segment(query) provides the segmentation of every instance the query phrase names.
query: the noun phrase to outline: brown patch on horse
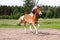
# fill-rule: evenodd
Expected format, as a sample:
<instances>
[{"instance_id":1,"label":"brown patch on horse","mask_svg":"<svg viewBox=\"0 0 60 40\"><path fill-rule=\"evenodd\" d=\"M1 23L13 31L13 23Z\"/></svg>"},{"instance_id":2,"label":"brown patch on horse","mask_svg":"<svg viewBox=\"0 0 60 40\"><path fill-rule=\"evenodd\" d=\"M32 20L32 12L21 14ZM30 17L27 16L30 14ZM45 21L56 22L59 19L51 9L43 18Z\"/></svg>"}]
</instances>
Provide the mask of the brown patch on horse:
<instances>
[{"instance_id":1,"label":"brown patch on horse","mask_svg":"<svg viewBox=\"0 0 60 40\"><path fill-rule=\"evenodd\" d=\"M23 22L25 27L27 22L28 23L29 23L33 25L36 31L36 35L38 33L37 30L38 29L34 26L38 24L38 15L41 14L41 11L39 6L37 6L37 8L33 10L33 16L32 16L29 14L25 14L23 18ZM25 29L26 31L26 28Z\"/></svg>"}]
</instances>

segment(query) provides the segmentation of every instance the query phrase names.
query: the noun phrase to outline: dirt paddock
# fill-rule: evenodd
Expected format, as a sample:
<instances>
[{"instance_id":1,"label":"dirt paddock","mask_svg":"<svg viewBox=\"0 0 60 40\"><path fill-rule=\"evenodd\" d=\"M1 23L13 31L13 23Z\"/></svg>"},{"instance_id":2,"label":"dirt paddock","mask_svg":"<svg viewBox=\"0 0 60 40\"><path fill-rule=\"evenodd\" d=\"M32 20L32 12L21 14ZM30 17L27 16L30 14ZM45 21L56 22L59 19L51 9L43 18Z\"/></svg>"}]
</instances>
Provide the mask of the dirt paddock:
<instances>
[{"instance_id":1,"label":"dirt paddock","mask_svg":"<svg viewBox=\"0 0 60 40\"><path fill-rule=\"evenodd\" d=\"M28 30L30 29L27 29L27 33L25 34L23 29L19 28L0 28L0 40L60 40L60 30L58 29L48 29L50 28L40 29L38 30L39 34L36 35L34 31L33 33Z\"/></svg>"}]
</instances>

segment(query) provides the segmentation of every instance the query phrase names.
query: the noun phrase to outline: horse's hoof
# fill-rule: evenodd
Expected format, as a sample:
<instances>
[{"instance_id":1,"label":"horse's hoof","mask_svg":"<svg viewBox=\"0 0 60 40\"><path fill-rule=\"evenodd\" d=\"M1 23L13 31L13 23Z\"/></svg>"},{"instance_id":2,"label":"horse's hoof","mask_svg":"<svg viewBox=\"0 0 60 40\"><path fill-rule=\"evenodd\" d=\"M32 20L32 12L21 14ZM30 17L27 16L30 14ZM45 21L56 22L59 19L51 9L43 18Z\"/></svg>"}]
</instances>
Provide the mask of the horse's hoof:
<instances>
[{"instance_id":1,"label":"horse's hoof","mask_svg":"<svg viewBox=\"0 0 60 40\"><path fill-rule=\"evenodd\" d=\"M36 34L38 34L37 32Z\"/></svg>"},{"instance_id":2,"label":"horse's hoof","mask_svg":"<svg viewBox=\"0 0 60 40\"><path fill-rule=\"evenodd\" d=\"M33 30L29 30L32 32L33 32Z\"/></svg>"},{"instance_id":3,"label":"horse's hoof","mask_svg":"<svg viewBox=\"0 0 60 40\"><path fill-rule=\"evenodd\" d=\"M38 32L35 33L38 34Z\"/></svg>"},{"instance_id":4,"label":"horse's hoof","mask_svg":"<svg viewBox=\"0 0 60 40\"><path fill-rule=\"evenodd\" d=\"M30 32L33 33L33 31Z\"/></svg>"},{"instance_id":5,"label":"horse's hoof","mask_svg":"<svg viewBox=\"0 0 60 40\"><path fill-rule=\"evenodd\" d=\"M27 32L23 34L29 34Z\"/></svg>"}]
</instances>

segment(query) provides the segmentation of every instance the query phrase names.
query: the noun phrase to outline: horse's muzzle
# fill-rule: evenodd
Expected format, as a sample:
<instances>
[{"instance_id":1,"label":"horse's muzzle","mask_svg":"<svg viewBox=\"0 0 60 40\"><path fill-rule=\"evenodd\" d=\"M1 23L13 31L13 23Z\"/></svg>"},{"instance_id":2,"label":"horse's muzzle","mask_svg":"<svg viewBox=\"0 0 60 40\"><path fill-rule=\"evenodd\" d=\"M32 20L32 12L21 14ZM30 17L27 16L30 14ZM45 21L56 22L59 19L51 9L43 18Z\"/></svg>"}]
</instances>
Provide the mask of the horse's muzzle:
<instances>
[{"instance_id":1,"label":"horse's muzzle","mask_svg":"<svg viewBox=\"0 0 60 40\"><path fill-rule=\"evenodd\" d=\"M40 10L39 15L42 15L42 12Z\"/></svg>"}]
</instances>

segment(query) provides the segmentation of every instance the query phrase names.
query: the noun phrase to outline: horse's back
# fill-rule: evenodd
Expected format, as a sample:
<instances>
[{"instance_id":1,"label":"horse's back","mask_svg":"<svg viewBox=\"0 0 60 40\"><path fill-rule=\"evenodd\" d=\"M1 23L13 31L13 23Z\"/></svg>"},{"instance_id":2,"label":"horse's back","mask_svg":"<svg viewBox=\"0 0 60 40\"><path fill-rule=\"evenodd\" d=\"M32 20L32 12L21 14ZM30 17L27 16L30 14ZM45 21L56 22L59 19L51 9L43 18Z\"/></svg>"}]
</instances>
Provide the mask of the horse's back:
<instances>
[{"instance_id":1,"label":"horse's back","mask_svg":"<svg viewBox=\"0 0 60 40\"><path fill-rule=\"evenodd\" d=\"M31 21L32 23L32 18L30 14L26 14L25 13L24 18L25 21L30 23Z\"/></svg>"},{"instance_id":2,"label":"horse's back","mask_svg":"<svg viewBox=\"0 0 60 40\"><path fill-rule=\"evenodd\" d=\"M31 19L31 16L29 14L25 14L24 17L26 19Z\"/></svg>"}]
</instances>

